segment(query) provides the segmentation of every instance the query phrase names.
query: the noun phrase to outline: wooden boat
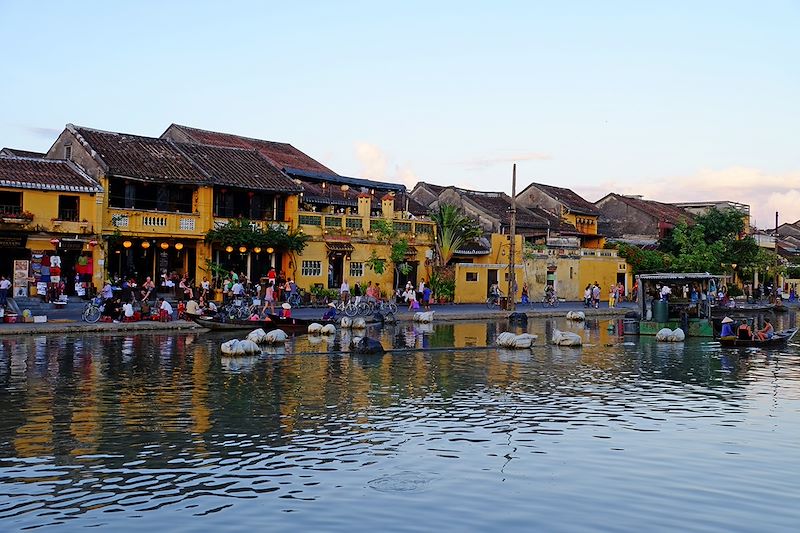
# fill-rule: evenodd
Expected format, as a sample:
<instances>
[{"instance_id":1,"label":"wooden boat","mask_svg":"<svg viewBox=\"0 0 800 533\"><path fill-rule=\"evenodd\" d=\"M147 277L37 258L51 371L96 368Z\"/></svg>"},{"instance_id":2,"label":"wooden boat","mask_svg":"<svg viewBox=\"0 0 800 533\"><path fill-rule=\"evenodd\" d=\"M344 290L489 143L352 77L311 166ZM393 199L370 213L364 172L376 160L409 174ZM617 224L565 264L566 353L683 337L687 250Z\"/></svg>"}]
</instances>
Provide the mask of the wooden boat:
<instances>
[{"instance_id":1,"label":"wooden boat","mask_svg":"<svg viewBox=\"0 0 800 533\"><path fill-rule=\"evenodd\" d=\"M736 337L721 337L718 339L722 347L773 347L785 345L797 332L797 328L790 329L774 333L773 337L764 341L756 339L751 340L739 339Z\"/></svg>"},{"instance_id":2,"label":"wooden boat","mask_svg":"<svg viewBox=\"0 0 800 533\"><path fill-rule=\"evenodd\" d=\"M306 333L309 325L316 322L323 325L334 322L327 321L279 317L276 315L267 315L266 319L258 320L221 319L216 317L198 316L192 316L190 317L194 322L203 327L216 331L254 330L260 328L267 332L276 329L280 329L288 333Z\"/></svg>"},{"instance_id":3,"label":"wooden boat","mask_svg":"<svg viewBox=\"0 0 800 533\"><path fill-rule=\"evenodd\" d=\"M715 318L721 318L725 316L745 315L749 315L774 311L775 305L769 304L743 303L745 304L738 304L734 307L730 307L716 306L712 307L712 316Z\"/></svg>"}]
</instances>

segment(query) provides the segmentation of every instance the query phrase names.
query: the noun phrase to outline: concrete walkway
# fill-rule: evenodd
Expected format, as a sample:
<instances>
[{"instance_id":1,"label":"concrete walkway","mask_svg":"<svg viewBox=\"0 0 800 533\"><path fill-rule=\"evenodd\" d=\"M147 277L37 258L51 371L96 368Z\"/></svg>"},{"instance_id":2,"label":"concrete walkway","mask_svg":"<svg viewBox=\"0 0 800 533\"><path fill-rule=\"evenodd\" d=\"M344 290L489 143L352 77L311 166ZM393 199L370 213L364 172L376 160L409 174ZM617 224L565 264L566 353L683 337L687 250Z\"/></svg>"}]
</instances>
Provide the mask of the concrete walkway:
<instances>
[{"instance_id":1,"label":"concrete walkway","mask_svg":"<svg viewBox=\"0 0 800 533\"><path fill-rule=\"evenodd\" d=\"M0 335L54 334L59 333L92 332L124 332L202 329L192 321L177 320L165 323L150 321L143 321L127 323L116 323L98 322L93 324L82 322L81 317L82 306L48 313L49 322L36 324L32 323L0 324ZM627 303L615 309L609 309L607 304L601 304L600 309L586 309L581 302L562 302L557 308L543 308L541 304L518 306L516 311L525 313L532 318L562 317L569 311L584 311L587 317L599 318L604 317L622 316L628 311L636 308L634 304ZM484 304L444 304L431 306L437 321L501 319L509 315L510 311L496 309L488 309ZM327 308L297 308L293 310L293 317L307 319L319 319ZM395 317L400 322L412 320L414 312L401 307Z\"/></svg>"}]
</instances>

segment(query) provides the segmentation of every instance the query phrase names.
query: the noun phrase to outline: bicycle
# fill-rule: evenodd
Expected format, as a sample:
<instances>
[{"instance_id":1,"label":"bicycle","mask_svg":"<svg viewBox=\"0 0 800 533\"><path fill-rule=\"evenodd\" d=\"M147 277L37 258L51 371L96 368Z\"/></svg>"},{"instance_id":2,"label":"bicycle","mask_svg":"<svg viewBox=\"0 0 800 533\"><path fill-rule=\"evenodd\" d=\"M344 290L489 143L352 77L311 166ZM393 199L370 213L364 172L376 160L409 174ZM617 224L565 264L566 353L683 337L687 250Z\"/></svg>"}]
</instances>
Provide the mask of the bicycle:
<instances>
[{"instance_id":1,"label":"bicycle","mask_svg":"<svg viewBox=\"0 0 800 533\"><path fill-rule=\"evenodd\" d=\"M496 307L500 307L501 300L502 296L502 292L499 292L495 294L490 294L486 301L487 308L492 309Z\"/></svg>"},{"instance_id":2,"label":"bicycle","mask_svg":"<svg viewBox=\"0 0 800 533\"><path fill-rule=\"evenodd\" d=\"M82 313L82 320L89 323L96 323L100 319L101 315L101 308L102 298L96 297L86 304Z\"/></svg>"},{"instance_id":3,"label":"bicycle","mask_svg":"<svg viewBox=\"0 0 800 533\"><path fill-rule=\"evenodd\" d=\"M385 315L389 313L394 314L398 312L398 305L394 302L384 301L380 301L375 307L374 303L372 308Z\"/></svg>"},{"instance_id":4,"label":"bicycle","mask_svg":"<svg viewBox=\"0 0 800 533\"><path fill-rule=\"evenodd\" d=\"M352 318L359 314L359 308L351 299L346 302L340 300L335 307L338 312L341 312Z\"/></svg>"},{"instance_id":5,"label":"bicycle","mask_svg":"<svg viewBox=\"0 0 800 533\"><path fill-rule=\"evenodd\" d=\"M301 304L302 300L300 294L296 292L292 293L289 293L289 295L287 299L287 303L289 303L293 308L297 308L301 307Z\"/></svg>"},{"instance_id":6,"label":"bicycle","mask_svg":"<svg viewBox=\"0 0 800 533\"><path fill-rule=\"evenodd\" d=\"M559 301L555 293L550 293L544 295L542 299L542 303L543 307L558 307Z\"/></svg>"}]
</instances>

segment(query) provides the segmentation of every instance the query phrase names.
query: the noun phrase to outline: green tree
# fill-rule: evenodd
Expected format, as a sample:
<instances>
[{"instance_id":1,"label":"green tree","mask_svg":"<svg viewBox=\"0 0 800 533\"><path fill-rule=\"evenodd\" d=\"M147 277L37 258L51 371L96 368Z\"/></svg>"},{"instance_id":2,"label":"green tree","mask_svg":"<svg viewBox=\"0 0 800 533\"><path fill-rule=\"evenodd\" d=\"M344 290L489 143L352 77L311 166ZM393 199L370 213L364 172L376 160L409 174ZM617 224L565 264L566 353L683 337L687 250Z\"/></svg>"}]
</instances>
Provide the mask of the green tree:
<instances>
[{"instance_id":1,"label":"green tree","mask_svg":"<svg viewBox=\"0 0 800 533\"><path fill-rule=\"evenodd\" d=\"M454 252L464 245L480 237L483 233L482 229L476 220L466 215L455 205L443 203L429 214L436 226L436 232L435 241L437 261L439 266L445 266L452 258Z\"/></svg>"},{"instance_id":2,"label":"green tree","mask_svg":"<svg viewBox=\"0 0 800 533\"><path fill-rule=\"evenodd\" d=\"M389 259L380 257L374 249L371 253L370 258L365 261L367 267L371 269L378 274L383 274L388 264L395 267L393 274L394 285L397 286L397 273L408 274L412 267L406 261L406 257L409 247L408 241L404 238L400 237L398 233L394 228L392 221L379 219L370 221L370 229L376 233L377 239L381 242L390 244L390 250Z\"/></svg>"}]
</instances>

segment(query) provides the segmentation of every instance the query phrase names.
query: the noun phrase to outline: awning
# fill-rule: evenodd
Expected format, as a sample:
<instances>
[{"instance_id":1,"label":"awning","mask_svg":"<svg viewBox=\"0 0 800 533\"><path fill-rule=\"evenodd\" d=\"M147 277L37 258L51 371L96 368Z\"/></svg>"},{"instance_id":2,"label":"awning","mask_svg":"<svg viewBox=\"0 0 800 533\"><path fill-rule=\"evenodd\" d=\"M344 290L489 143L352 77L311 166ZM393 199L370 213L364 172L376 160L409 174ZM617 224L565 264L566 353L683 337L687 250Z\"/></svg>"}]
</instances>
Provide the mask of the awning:
<instances>
[{"instance_id":1,"label":"awning","mask_svg":"<svg viewBox=\"0 0 800 533\"><path fill-rule=\"evenodd\" d=\"M351 254L354 250L353 245L348 242L326 242L326 245L328 253L338 253Z\"/></svg>"}]
</instances>

